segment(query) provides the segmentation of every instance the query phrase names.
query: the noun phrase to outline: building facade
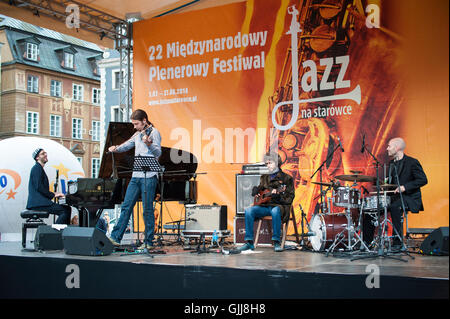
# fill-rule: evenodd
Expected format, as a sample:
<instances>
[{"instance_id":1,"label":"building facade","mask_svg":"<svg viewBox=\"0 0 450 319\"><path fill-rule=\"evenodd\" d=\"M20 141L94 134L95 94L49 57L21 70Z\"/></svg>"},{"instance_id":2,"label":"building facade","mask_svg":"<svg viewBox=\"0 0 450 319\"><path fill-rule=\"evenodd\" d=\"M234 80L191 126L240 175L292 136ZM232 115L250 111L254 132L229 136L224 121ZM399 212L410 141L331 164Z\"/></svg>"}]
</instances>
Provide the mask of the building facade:
<instances>
[{"instance_id":1,"label":"building facade","mask_svg":"<svg viewBox=\"0 0 450 319\"><path fill-rule=\"evenodd\" d=\"M101 118L100 105L101 97L99 68L97 62L102 59L103 51L97 45L14 19L0 15L0 42L4 44L1 49L1 93L0 116L0 140L16 136L36 136L51 139L65 146L78 158L85 172L85 177L97 177L102 151L100 147L100 134Z\"/></svg>"},{"instance_id":2,"label":"building facade","mask_svg":"<svg viewBox=\"0 0 450 319\"><path fill-rule=\"evenodd\" d=\"M100 143L103 150L108 128L110 122L130 122L129 117L132 111L126 111L126 99L124 102L124 98L126 87L126 70L120 68L120 53L116 50L106 50L103 56L104 58L98 62L101 79L102 99L100 103L101 112ZM131 96L129 102L131 105Z\"/></svg>"}]
</instances>

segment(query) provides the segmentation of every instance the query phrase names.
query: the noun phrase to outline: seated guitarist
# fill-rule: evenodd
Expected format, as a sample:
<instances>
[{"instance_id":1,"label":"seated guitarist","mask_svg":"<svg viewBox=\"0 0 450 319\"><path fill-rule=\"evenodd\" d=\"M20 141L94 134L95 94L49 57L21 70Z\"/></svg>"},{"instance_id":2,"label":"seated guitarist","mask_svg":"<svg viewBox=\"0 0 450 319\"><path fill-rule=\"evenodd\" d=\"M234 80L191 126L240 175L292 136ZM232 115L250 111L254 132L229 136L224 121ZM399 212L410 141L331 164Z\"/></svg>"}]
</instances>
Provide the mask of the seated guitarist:
<instances>
[{"instance_id":1,"label":"seated guitarist","mask_svg":"<svg viewBox=\"0 0 450 319\"><path fill-rule=\"evenodd\" d=\"M275 252L283 251L280 242L282 221L287 222L289 219L290 207L295 195L294 185L292 177L281 170L281 159L279 155L266 153L264 156L264 160L269 170L269 174L265 174L261 176L259 186L255 187L252 192L252 196L255 196L255 205L245 209L245 237L246 243L237 250L241 251L254 249L253 236L254 222L256 218L260 218L266 216L272 216L272 239Z\"/></svg>"}]
</instances>

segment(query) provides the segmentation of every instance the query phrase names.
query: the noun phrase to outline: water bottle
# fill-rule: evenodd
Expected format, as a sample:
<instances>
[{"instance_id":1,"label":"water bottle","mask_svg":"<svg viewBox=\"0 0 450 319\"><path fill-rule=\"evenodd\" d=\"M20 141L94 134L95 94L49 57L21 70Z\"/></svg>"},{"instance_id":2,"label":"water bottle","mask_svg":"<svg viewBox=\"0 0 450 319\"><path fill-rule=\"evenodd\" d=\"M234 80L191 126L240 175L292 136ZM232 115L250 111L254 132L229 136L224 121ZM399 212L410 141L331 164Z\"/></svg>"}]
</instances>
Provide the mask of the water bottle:
<instances>
[{"instance_id":1,"label":"water bottle","mask_svg":"<svg viewBox=\"0 0 450 319\"><path fill-rule=\"evenodd\" d=\"M218 235L216 230L213 231L212 240L212 244L213 246L218 244Z\"/></svg>"}]
</instances>

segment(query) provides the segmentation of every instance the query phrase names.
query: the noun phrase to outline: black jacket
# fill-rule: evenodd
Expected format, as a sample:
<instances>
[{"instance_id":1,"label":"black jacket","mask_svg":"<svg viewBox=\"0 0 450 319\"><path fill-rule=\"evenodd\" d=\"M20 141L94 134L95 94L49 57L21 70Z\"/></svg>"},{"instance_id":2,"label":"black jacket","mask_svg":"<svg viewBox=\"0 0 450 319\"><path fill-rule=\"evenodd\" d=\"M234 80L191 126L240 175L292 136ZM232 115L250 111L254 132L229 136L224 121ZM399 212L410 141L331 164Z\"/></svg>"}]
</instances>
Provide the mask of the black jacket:
<instances>
[{"instance_id":1,"label":"black jacket","mask_svg":"<svg viewBox=\"0 0 450 319\"><path fill-rule=\"evenodd\" d=\"M32 168L30 173L30 177L28 187L29 192L26 209L30 209L52 205L52 200L55 194L49 191L49 183L48 178L42 166L37 162Z\"/></svg>"},{"instance_id":2,"label":"black jacket","mask_svg":"<svg viewBox=\"0 0 450 319\"><path fill-rule=\"evenodd\" d=\"M288 222L289 220L291 205L294 199L295 195L295 191L293 179L291 176L279 170L274 178L272 180L270 174L265 174L260 177L260 183L258 187L253 190L253 197L258 192L264 189L277 189L284 184L286 187L285 191L281 193L277 196L272 196L273 200L269 203L261 206L279 206L281 211L281 216L282 222Z\"/></svg>"},{"instance_id":3,"label":"black jacket","mask_svg":"<svg viewBox=\"0 0 450 319\"><path fill-rule=\"evenodd\" d=\"M389 164L389 183L394 184L398 184L396 175L398 174L400 185L405 187L405 192L401 193L405 203L411 212L416 213L424 210L420 188L427 184L428 182L426 175L420 163L417 159L404 155L403 159L397 162L391 161ZM400 198L399 194L392 197L392 201L398 200Z\"/></svg>"}]
</instances>

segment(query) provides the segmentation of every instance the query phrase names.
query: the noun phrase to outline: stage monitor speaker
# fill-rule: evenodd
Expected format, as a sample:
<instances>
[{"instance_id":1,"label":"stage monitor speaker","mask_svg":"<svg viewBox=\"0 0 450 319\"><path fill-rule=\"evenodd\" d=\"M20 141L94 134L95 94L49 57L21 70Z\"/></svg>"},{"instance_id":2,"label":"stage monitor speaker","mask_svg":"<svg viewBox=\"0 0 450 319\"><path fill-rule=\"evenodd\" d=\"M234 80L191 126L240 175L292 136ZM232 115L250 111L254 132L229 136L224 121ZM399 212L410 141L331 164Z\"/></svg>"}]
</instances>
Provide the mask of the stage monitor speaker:
<instances>
[{"instance_id":1,"label":"stage monitor speaker","mask_svg":"<svg viewBox=\"0 0 450 319\"><path fill-rule=\"evenodd\" d=\"M34 243L34 248L41 251L54 250L63 250L63 244L61 231L54 229L48 225L40 225L37 229L35 236Z\"/></svg>"},{"instance_id":2,"label":"stage monitor speaker","mask_svg":"<svg viewBox=\"0 0 450 319\"><path fill-rule=\"evenodd\" d=\"M186 205L186 216L185 231L213 231L215 230L220 231L227 230L227 206L211 205Z\"/></svg>"},{"instance_id":3,"label":"stage monitor speaker","mask_svg":"<svg viewBox=\"0 0 450 319\"><path fill-rule=\"evenodd\" d=\"M260 176L262 175L256 174L252 175L244 174L236 174L236 216L243 216L245 213L245 209L252 206L254 201L252 194L252 190L254 186L258 186L260 181Z\"/></svg>"},{"instance_id":4,"label":"stage monitor speaker","mask_svg":"<svg viewBox=\"0 0 450 319\"><path fill-rule=\"evenodd\" d=\"M103 232L96 228L90 227L68 227L63 230L62 236L64 247L65 254L73 255L94 256L109 255L113 252L113 245Z\"/></svg>"},{"instance_id":5,"label":"stage monitor speaker","mask_svg":"<svg viewBox=\"0 0 450 319\"><path fill-rule=\"evenodd\" d=\"M431 232L429 236L423 241L420 247L420 252L427 255L448 255L449 241L449 227L440 227Z\"/></svg>"}]
</instances>

